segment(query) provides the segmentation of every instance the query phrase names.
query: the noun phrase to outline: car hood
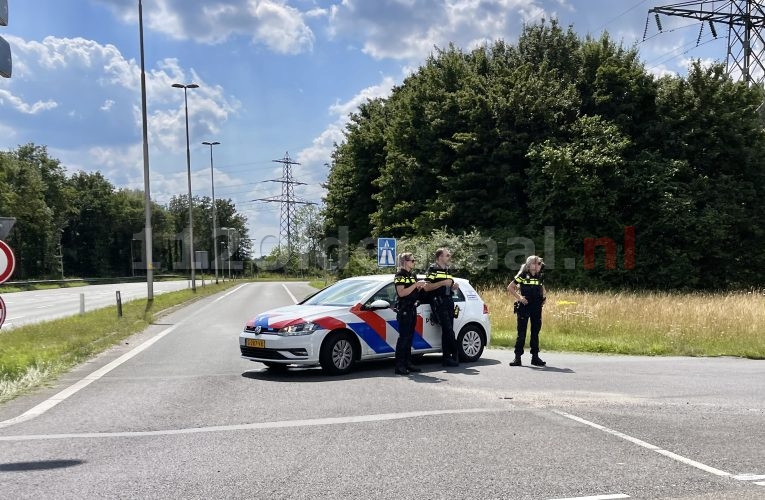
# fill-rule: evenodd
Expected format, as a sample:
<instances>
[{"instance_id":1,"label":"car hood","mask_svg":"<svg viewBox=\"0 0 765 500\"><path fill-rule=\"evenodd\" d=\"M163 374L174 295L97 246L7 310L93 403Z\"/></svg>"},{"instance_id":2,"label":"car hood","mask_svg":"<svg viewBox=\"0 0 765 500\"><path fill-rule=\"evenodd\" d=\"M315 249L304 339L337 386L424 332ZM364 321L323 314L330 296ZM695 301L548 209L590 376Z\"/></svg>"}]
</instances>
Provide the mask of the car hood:
<instances>
[{"instance_id":1,"label":"car hood","mask_svg":"<svg viewBox=\"0 0 765 500\"><path fill-rule=\"evenodd\" d=\"M335 319L337 315L348 312L350 308L346 306L295 305L291 305L266 311L258 315L247 323L247 328L261 327L261 332L276 331L289 325L307 322L312 322L320 324L324 328L331 329L344 326L344 323Z\"/></svg>"}]
</instances>

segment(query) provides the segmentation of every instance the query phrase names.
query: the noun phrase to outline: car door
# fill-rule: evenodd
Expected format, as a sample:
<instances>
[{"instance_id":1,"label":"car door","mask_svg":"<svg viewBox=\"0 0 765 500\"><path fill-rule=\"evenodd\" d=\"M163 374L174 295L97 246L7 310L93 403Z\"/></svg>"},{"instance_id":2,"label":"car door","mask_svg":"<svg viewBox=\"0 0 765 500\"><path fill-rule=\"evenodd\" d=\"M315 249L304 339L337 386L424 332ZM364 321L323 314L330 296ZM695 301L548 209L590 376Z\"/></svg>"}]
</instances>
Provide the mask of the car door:
<instances>
[{"instance_id":1,"label":"car door","mask_svg":"<svg viewBox=\"0 0 765 500\"><path fill-rule=\"evenodd\" d=\"M352 310L353 314L363 322L348 324L361 339L362 357L384 357L395 353L395 345L398 338L396 315L394 308L395 302L395 289L392 281L383 286L361 305L360 309ZM370 309L371 304L378 300L385 300L391 306L383 309Z\"/></svg>"},{"instance_id":2,"label":"car door","mask_svg":"<svg viewBox=\"0 0 765 500\"><path fill-rule=\"evenodd\" d=\"M441 350L441 328L432 319L432 312L429 303L421 303L418 308L418 317L416 331L413 343L413 350Z\"/></svg>"}]
</instances>

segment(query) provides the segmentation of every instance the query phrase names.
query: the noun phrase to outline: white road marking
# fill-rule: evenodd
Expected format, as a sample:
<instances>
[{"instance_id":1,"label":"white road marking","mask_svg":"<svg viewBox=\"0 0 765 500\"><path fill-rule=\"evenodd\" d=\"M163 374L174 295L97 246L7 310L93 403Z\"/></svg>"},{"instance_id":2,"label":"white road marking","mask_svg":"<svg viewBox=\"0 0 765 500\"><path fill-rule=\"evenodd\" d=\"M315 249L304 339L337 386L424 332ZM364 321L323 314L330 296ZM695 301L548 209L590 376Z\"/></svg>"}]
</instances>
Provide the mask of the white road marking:
<instances>
[{"instance_id":1,"label":"white road marking","mask_svg":"<svg viewBox=\"0 0 765 500\"><path fill-rule=\"evenodd\" d=\"M285 283L282 283L282 286L287 293L293 301L293 303L297 304L298 302L298 301L294 295L290 292Z\"/></svg>"},{"instance_id":2,"label":"white road marking","mask_svg":"<svg viewBox=\"0 0 765 500\"><path fill-rule=\"evenodd\" d=\"M364 423L386 421L446 415L508 412L508 408L475 408L473 409L461 409L407 412L403 413L378 414L353 416L295 420L263 422L245 424L148 431L122 432L84 433L34 435L0 436L0 441L30 441L93 438L118 438L179 435L204 433L251 430L275 429Z\"/></svg>"},{"instance_id":3,"label":"white road marking","mask_svg":"<svg viewBox=\"0 0 765 500\"><path fill-rule=\"evenodd\" d=\"M765 475L745 474L741 474L739 475L733 476L733 480L734 479L742 481L757 481L765 479Z\"/></svg>"},{"instance_id":4,"label":"white road marking","mask_svg":"<svg viewBox=\"0 0 765 500\"><path fill-rule=\"evenodd\" d=\"M761 486L765 486L765 482L755 482L752 484L755 484Z\"/></svg>"},{"instance_id":5,"label":"white road marking","mask_svg":"<svg viewBox=\"0 0 765 500\"><path fill-rule=\"evenodd\" d=\"M210 306L243 288L246 284L230 291L201 308L178 323L168 328L99 369L93 372L82 379L20 415L11 419L0 421L0 429L30 420L46 412L55 406L124 363L150 347L155 343Z\"/></svg>"},{"instance_id":6,"label":"white road marking","mask_svg":"<svg viewBox=\"0 0 765 500\"><path fill-rule=\"evenodd\" d=\"M603 500L622 499L631 498L627 495L623 494L605 494L607 495L602 495L579 497L564 498L558 499L553 500Z\"/></svg>"},{"instance_id":7,"label":"white road marking","mask_svg":"<svg viewBox=\"0 0 765 500\"><path fill-rule=\"evenodd\" d=\"M564 417L616 436L645 448L701 470L719 476L731 476L730 473L717 469L681 456L663 449L651 444L630 436L576 416L557 410L551 410L555 413Z\"/></svg>"}]
</instances>

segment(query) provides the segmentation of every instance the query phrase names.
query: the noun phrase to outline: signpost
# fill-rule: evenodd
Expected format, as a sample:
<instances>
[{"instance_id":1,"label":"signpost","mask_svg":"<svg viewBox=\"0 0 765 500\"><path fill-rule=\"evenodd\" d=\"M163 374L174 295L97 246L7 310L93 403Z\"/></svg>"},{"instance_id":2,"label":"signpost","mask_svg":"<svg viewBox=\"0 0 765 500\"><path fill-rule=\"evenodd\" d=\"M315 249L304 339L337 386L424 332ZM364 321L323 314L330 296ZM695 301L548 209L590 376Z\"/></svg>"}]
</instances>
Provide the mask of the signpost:
<instances>
[{"instance_id":1,"label":"signpost","mask_svg":"<svg viewBox=\"0 0 765 500\"><path fill-rule=\"evenodd\" d=\"M377 253L377 259L378 267L396 267L396 238L378 238Z\"/></svg>"},{"instance_id":2,"label":"signpost","mask_svg":"<svg viewBox=\"0 0 765 500\"><path fill-rule=\"evenodd\" d=\"M13 227L15 223L16 219L12 217L0 217L0 240L5 240Z\"/></svg>"}]
</instances>

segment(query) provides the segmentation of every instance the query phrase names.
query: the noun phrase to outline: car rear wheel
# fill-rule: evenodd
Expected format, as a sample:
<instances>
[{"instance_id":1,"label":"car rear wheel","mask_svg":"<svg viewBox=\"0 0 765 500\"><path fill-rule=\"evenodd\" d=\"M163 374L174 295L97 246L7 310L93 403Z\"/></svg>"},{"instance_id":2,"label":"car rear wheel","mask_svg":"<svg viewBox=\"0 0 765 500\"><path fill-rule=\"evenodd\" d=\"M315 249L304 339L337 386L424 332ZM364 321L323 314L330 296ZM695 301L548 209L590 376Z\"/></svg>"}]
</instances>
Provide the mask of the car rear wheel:
<instances>
[{"instance_id":1,"label":"car rear wheel","mask_svg":"<svg viewBox=\"0 0 765 500\"><path fill-rule=\"evenodd\" d=\"M334 374L343 374L349 372L353 367L354 361L357 357L355 345L350 334L346 332L341 332L330 334L323 343L320 353L320 363L322 367L326 372Z\"/></svg>"},{"instance_id":2,"label":"car rear wheel","mask_svg":"<svg viewBox=\"0 0 765 500\"><path fill-rule=\"evenodd\" d=\"M481 356L485 346L483 331L481 327L475 324L467 324L460 332L458 338L459 353L461 361L468 362L473 362L478 360Z\"/></svg>"}]
</instances>

